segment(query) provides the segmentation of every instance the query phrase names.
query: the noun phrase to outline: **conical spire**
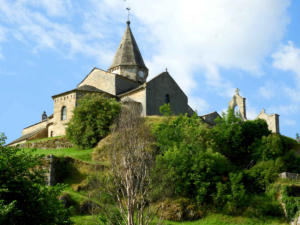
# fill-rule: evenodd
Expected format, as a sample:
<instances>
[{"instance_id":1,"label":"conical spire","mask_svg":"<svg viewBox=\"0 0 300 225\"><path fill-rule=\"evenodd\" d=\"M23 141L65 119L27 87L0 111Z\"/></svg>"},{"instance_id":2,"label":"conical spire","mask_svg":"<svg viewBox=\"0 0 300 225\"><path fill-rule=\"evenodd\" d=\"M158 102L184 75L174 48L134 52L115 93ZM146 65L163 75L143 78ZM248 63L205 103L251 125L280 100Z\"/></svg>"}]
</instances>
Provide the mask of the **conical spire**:
<instances>
[{"instance_id":1,"label":"conical spire","mask_svg":"<svg viewBox=\"0 0 300 225\"><path fill-rule=\"evenodd\" d=\"M120 44L116 53L112 64L109 69L110 72L116 72L120 74L135 80L138 79L138 73L142 73L140 72L143 71L145 77L142 79L145 79L148 74L148 70L144 62L137 44L131 30L130 25L130 21L127 21L127 27L123 36ZM135 76L133 76L132 71L133 73L133 68L134 70Z\"/></svg>"},{"instance_id":2,"label":"conical spire","mask_svg":"<svg viewBox=\"0 0 300 225\"><path fill-rule=\"evenodd\" d=\"M134 37L131 30L130 25L130 21L127 21L127 27L115 56L112 64L110 68L111 69L118 66L125 65L133 65L141 67L146 67Z\"/></svg>"}]
</instances>

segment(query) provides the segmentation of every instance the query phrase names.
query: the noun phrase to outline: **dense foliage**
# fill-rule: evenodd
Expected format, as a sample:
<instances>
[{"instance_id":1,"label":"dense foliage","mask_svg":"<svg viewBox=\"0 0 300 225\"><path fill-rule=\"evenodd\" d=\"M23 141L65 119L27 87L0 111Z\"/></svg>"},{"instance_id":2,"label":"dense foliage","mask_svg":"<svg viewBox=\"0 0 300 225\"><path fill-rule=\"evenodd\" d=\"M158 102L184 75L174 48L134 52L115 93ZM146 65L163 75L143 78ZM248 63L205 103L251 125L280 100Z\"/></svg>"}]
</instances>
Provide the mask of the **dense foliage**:
<instances>
[{"instance_id":1,"label":"dense foliage","mask_svg":"<svg viewBox=\"0 0 300 225\"><path fill-rule=\"evenodd\" d=\"M10 147L4 147L5 139L4 135L0 135L0 224L21 224L42 225L67 224L72 224L69 218L69 214L57 198L61 190L61 187L50 187L45 185L45 179L43 175L42 165L42 161L40 157L27 154L18 149Z\"/></svg>"},{"instance_id":2,"label":"dense foliage","mask_svg":"<svg viewBox=\"0 0 300 225\"><path fill-rule=\"evenodd\" d=\"M118 114L120 110L120 106L118 102L114 99L106 97L102 95L88 94L79 100L78 106L75 108L73 117L71 119L66 130L67 138L73 143L78 146L82 148L90 148L95 146L102 138L108 134L110 126L115 119Z\"/></svg>"},{"instance_id":3,"label":"dense foliage","mask_svg":"<svg viewBox=\"0 0 300 225\"><path fill-rule=\"evenodd\" d=\"M268 193L268 187L277 179L280 172L299 172L300 158L296 156L293 150L296 141L277 134L271 134L265 121L260 119L249 121L243 121L229 109L227 113L217 120L215 127L210 127L206 124L196 115L189 117L185 115L174 117L168 115L167 106L163 106L165 120L154 128L154 133L160 153L157 157L154 173L157 187L153 197L158 199L165 196L175 198L184 197L196 200L198 205L209 205L230 214L238 214L243 212L257 216L267 215L272 216L283 216L280 204L274 200ZM259 205L258 209L254 208Z\"/></svg>"}]
</instances>

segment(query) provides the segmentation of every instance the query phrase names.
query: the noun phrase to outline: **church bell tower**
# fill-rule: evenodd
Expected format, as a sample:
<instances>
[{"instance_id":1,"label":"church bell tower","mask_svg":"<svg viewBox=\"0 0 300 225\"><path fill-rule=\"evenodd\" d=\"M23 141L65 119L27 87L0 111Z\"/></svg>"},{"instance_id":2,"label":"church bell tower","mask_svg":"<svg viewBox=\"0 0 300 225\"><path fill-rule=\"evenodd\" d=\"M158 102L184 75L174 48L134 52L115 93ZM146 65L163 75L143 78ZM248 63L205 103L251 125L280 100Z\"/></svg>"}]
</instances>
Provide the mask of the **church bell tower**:
<instances>
[{"instance_id":1,"label":"church bell tower","mask_svg":"<svg viewBox=\"0 0 300 225\"><path fill-rule=\"evenodd\" d=\"M116 53L112 64L108 70L108 72L115 73L123 76L140 83L144 83L148 75L148 69L145 65L137 44L131 30L130 25L130 21L127 21L127 27L120 44Z\"/></svg>"}]
</instances>

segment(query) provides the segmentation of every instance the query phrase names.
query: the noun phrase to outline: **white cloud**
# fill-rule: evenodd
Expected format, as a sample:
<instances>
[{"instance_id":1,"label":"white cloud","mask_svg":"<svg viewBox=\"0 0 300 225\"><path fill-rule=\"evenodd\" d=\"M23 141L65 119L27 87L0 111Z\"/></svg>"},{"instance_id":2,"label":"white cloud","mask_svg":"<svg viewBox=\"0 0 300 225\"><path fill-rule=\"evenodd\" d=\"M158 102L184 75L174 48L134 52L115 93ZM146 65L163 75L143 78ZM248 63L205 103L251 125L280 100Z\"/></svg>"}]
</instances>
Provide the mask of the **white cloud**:
<instances>
[{"instance_id":1,"label":"white cloud","mask_svg":"<svg viewBox=\"0 0 300 225\"><path fill-rule=\"evenodd\" d=\"M292 72L292 73L295 83L294 87L286 86L282 87L283 93L287 95L290 98L291 102L296 103L300 101L300 49L296 47L292 41L289 41L287 45L283 45L277 52L272 55L273 61L273 66L278 69L285 71L287 71Z\"/></svg>"},{"instance_id":2,"label":"white cloud","mask_svg":"<svg viewBox=\"0 0 300 225\"><path fill-rule=\"evenodd\" d=\"M287 45L281 47L278 52L277 52L272 55L273 61L273 66L284 71L290 71L296 74L298 79L300 79L300 49L295 47L292 41L289 41Z\"/></svg>"},{"instance_id":3,"label":"white cloud","mask_svg":"<svg viewBox=\"0 0 300 225\"><path fill-rule=\"evenodd\" d=\"M27 44L33 45L33 51L37 52L43 49L52 49L62 53L62 55L66 57L72 57L73 55L78 53L97 59L98 62L106 63L108 60L108 56L111 56L111 50L100 42L104 40L99 39L95 41L94 39L96 31L82 32L80 29L82 24L75 29L73 24L69 20L64 21L65 23L58 22L47 15L63 15L66 12L66 16L73 13L67 11L68 7L71 7L70 1L64 1L60 0L50 1L46 0L40 1L34 1L20 0L12 3L4 0L0 0L0 22L3 21L7 26L7 32L14 38ZM47 11L46 15L41 12L38 7L42 7ZM83 17L83 23L88 23ZM35 6L35 8L29 7L31 6Z\"/></svg>"},{"instance_id":4,"label":"white cloud","mask_svg":"<svg viewBox=\"0 0 300 225\"><path fill-rule=\"evenodd\" d=\"M284 105L278 105L270 107L270 111L275 112L278 114L283 115L291 116L292 115L298 114L300 109L300 105L298 104L292 103L288 103Z\"/></svg>"},{"instance_id":5,"label":"white cloud","mask_svg":"<svg viewBox=\"0 0 300 225\"><path fill-rule=\"evenodd\" d=\"M291 0L189 0L188 2L180 0L155 0L149 1L131 0L129 3L134 15L132 24L133 30L143 38L143 43L148 44L143 49L148 52L146 61L152 77L167 67L172 75L179 84L188 94L193 90L207 87L226 98L232 95L234 85L225 77L221 76L220 69L236 69L246 71L255 74L262 74L261 64L272 49L281 39L288 22L287 8ZM120 0L87 0L82 7L78 7L79 3L68 0L19 0L12 2L5 0L0 0L0 19L11 26L15 26L11 32L14 37L25 42L35 42L35 51L46 48L54 49L58 51L63 48L65 54L71 56L77 53L83 54L97 59L103 63L108 64L113 55L112 41L124 31L115 32L120 27L113 27L118 22L124 21L126 17L125 8L127 3ZM60 16L69 17L74 14L80 24L72 24L72 20L68 19L59 22L51 17ZM42 14L39 7L47 11L46 15ZM201 84L195 81L202 80Z\"/></svg>"},{"instance_id":6,"label":"white cloud","mask_svg":"<svg viewBox=\"0 0 300 225\"><path fill-rule=\"evenodd\" d=\"M209 111L208 111L210 108L209 104L204 99L197 97L193 97L193 96L189 98L189 104L193 110L197 111L198 115L209 113Z\"/></svg>"},{"instance_id":7,"label":"white cloud","mask_svg":"<svg viewBox=\"0 0 300 225\"><path fill-rule=\"evenodd\" d=\"M259 88L259 92L258 90L259 95L265 99L269 100L275 97L276 95L276 91L277 91L279 87L280 86L275 83L275 82L268 80L270 81L265 82L265 84Z\"/></svg>"},{"instance_id":8,"label":"white cloud","mask_svg":"<svg viewBox=\"0 0 300 225\"><path fill-rule=\"evenodd\" d=\"M242 0L238 1L234 0L190 0L188 3L180 0L166 0L162 2L158 0L143 2L136 0L131 1L136 17L148 27L149 38L155 39L158 51L154 57L158 55L166 60L177 59L184 59L178 64L185 68L190 68L184 74L174 73L175 79L180 80L187 77L193 80L191 73L201 69L206 75L198 74L198 76L203 76L207 85L214 88L226 96L228 92L232 92L232 84L219 74L219 68L239 69L258 74L262 73L261 64L281 38L288 22L287 10L290 0ZM109 0L110 4L113 8L117 8L118 0ZM189 90L194 86L186 86L185 89Z\"/></svg>"},{"instance_id":9,"label":"white cloud","mask_svg":"<svg viewBox=\"0 0 300 225\"><path fill-rule=\"evenodd\" d=\"M49 16L66 16L70 10L71 6L71 1L69 0L25 0L25 1L23 0L23 2L27 2L26 3L36 7L40 7L44 8Z\"/></svg>"}]
</instances>

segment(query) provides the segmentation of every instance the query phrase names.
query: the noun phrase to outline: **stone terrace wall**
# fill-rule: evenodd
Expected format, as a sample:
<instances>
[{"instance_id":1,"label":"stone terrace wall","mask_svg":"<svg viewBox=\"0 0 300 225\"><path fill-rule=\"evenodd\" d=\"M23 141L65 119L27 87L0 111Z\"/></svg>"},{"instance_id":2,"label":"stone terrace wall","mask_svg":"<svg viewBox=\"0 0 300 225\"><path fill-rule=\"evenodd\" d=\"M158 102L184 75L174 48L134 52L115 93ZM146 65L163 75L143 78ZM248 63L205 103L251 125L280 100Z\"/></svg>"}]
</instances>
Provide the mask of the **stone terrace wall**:
<instances>
[{"instance_id":1,"label":"stone terrace wall","mask_svg":"<svg viewBox=\"0 0 300 225\"><path fill-rule=\"evenodd\" d=\"M19 148L29 148L46 149L55 149L68 148L72 148L73 146L74 145L70 142L64 137L60 137L60 138L47 139L38 141L28 142L18 145Z\"/></svg>"}]
</instances>

